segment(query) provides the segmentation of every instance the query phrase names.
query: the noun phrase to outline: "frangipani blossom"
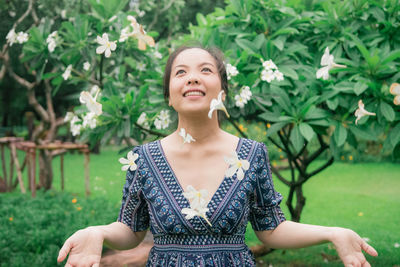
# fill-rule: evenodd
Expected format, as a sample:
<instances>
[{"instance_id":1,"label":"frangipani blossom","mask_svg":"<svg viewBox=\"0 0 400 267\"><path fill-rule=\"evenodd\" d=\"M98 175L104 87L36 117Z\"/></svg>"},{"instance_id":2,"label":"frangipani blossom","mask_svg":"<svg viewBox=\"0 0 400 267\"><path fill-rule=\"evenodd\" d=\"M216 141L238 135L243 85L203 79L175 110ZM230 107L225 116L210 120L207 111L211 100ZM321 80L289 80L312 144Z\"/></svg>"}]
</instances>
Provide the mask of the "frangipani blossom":
<instances>
[{"instance_id":1,"label":"frangipani blossom","mask_svg":"<svg viewBox=\"0 0 400 267\"><path fill-rule=\"evenodd\" d=\"M390 87L390 93L395 96L393 101L395 105L400 105L400 84L398 83L393 83Z\"/></svg>"},{"instance_id":2,"label":"frangipani blossom","mask_svg":"<svg viewBox=\"0 0 400 267\"><path fill-rule=\"evenodd\" d=\"M97 115L101 115L102 113L102 104L96 102L96 99L97 95L93 98L91 94L90 93L86 91L82 91L79 98L81 103L86 104L86 105L90 112L92 112L96 114Z\"/></svg>"},{"instance_id":3,"label":"frangipani blossom","mask_svg":"<svg viewBox=\"0 0 400 267\"><path fill-rule=\"evenodd\" d=\"M47 37L46 42L48 45L48 49L51 54L55 49L57 45L57 41L58 35L57 31L54 31Z\"/></svg>"},{"instance_id":4,"label":"frangipani blossom","mask_svg":"<svg viewBox=\"0 0 400 267\"><path fill-rule=\"evenodd\" d=\"M142 112L139 117L137 121L137 124L141 125L142 127L143 125L143 128L147 129L149 128L149 124L147 120L147 116L145 112Z\"/></svg>"},{"instance_id":5,"label":"frangipani blossom","mask_svg":"<svg viewBox=\"0 0 400 267\"><path fill-rule=\"evenodd\" d=\"M205 199L208 195L208 191L204 189L197 191L193 186L189 185L186 191L182 194L188 199L190 206L190 208L184 208L180 211L187 216L184 217L187 219L191 219L196 216L198 216L202 218L211 226L212 226L206 216L206 211L207 213L209 209L207 207L208 204Z\"/></svg>"},{"instance_id":6,"label":"frangipani blossom","mask_svg":"<svg viewBox=\"0 0 400 267\"><path fill-rule=\"evenodd\" d=\"M168 128L169 125L171 121L170 119L169 112L168 110L162 110L161 109L160 114L158 114L154 122L156 129L161 130L159 129L164 129Z\"/></svg>"},{"instance_id":7,"label":"frangipani blossom","mask_svg":"<svg viewBox=\"0 0 400 267\"><path fill-rule=\"evenodd\" d=\"M16 37L16 41L17 39L18 43L22 44L28 41L29 37L28 33L20 32L19 31Z\"/></svg>"},{"instance_id":8,"label":"frangipani blossom","mask_svg":"<svg viewBox=\"0 0 400 267\"><path fill-rule=\"evenodd\" d=\"M226 64L227 79L230 80L232 76L233 77L239 74L239 73L236 67L228 63L229 64Z\"/></svg>"},{"instance_id":9,"label":"frangipani blossom","mask_svg":"<svg viewBox=\"0 0 400 267\"><path fill-rule=\"evenodd\" d=\"M131 21L131 25L133 28L133 32L129 34L129 36L133 36L137 38L138 40L138 48L141 50L146 50L146 45L150 45L148 46L153 47L155 46L155 42L153 38L152 37L147 35L142 26L142 25L139 24L133 16L129 16L126 18Z\"/></svg>"},{"instance_id":10,"label":"frangipani blossom","mask_svg":"<svg viewBox=\"0 0 400 267\"><path fill-rule=\"evenodd\" d=\"M218 99L212 99L212 100L210 104L210 110L208 114L208 116L211 120L212 117L212 114L214 110L223 110L229 119L229 117L230 117L223 103L222 99L222 95L224 92L222 89L218 95Z\"/></svg>"},{"instance_id":11,"label":"frangipani blossom","mask_svg":"<svg viewBox=\"0 0 400 267\"><path fill-rule=\"evenodd\" d=\"M121 168L122 171L125 171L129 169L132 171L135 171L137 168L137 164L134 162L138 159L139 155L137 153L133 153L133 151L129 151L127 155L127 159L123 158L120 158L119 161L122 164L124 164Z\"/></svg>"},{"instance_id":12,"label":"frangipani blossom","mask_svg":"<svg viewBox=\"0 0 400 267\"><path fill-rule=\"evenodd\" d=\"M400 243L396 242L395 244L394 242L394 247L397 248L399 248L400 247Z\"/></svg>"},{"instance_id":13,"label":"frangipani blossom","mask_svg":"<svg viewBox=\"0 0 400 267\"><path fill-rule=\"evenodd\" d=\"M82 129L82 125L80 124L74 124L70 127L72 128L70 129L73 136L75 136L79 135Z\"/></svg>"},{"instance_id":14,"label":"frangipani blossom","mask_svg":"<svg viewBox=\"0 0 400 267\"><path fill-rule=\"evenodd\" d=\"M243 86L240 94L246 101L249 101L251 99L252 93L249 86Z\"/></svg>"},{"instance_id":15,"label":"frangipani blossom","mask_svg":"<svg viewBox=\"0 0 400 267\"><path fill-rule=\"evenodd\" d=\"M90 69L91 65L89 62L84 62L83 67L84 70L87 71Z\"/></svg>"},{"instance_id":16,"label":"frangipani blossom","mask_svg":"<svg viewBox=\"0 0 400 267\"><path fill-rule=\"evenodd\" d=\"M239 159L237 154L235 150L231 155L231 157L224 157L225 160L230 166L225 173L225 175L228 177L232 177L236 172L237 174L237 178L238 180L242 180L244 177L244 171L248 170L250 165L248 161L246 160L239 160Z\"/></svg>"},{"instance_id":17,"label":"frangipani blossom","mask_svg":"<svg viewBox=\"0 0 400 267\"><path fill-rule=\"evenodd\" d=\"M107 33L103 33L102 37L98 36L97 37L97 41L100 45L101 46L97 47L96 52L98 54L102 54L103 52L106 58L110 57L111 53L111 51L115 51L116 49L116 41L109 41L109 38Z\"/></svg>"},{"instance_id":18,"label":"frangipani blossom","mask_svg":"<svg viewBox=\"0 0 400 267\"><path fill-rule=\"evenodd\" d=\"M277 69L277 67L273 61L271 60L266 60L268 61L264 61L262 64L265 70L268 70Z\"/></svg>"},{"instance_id":19,"label":"frangipani blossom","mask_svg":"<svg viewBox=\"0 0 400 267\"><path fill-rule=\"evenodd\" d=\"M17 33L16 35L15 31L13 27L8 33L6 37L6 39L10 46L11 46L17 41L16 36L17 38Z\"/></svg>"},{"instance_id":20,"label":"frangipani blossom","mask_svg":"<svg viewBox=\"0 0 400 267\"><path fill-rule=\"evenodd\" d=\"M285 79L284 78L283 73L278 70L275 70L274 73L274 77L277 81L281 81Z\"/></svg>"},{"instance_id":21,"label":"frangipani blossom","mask_svg":"<svg viewBox=\"0 0 400 267\"><path fill-rule=\"evenodd\" d=\"M275 77L274 72L270 69L268 70L264 69L263 71L262 69L261 76L261 80L266 81L269 83L275 79Z\"/></svg>"},{"instance_id":22,"label":"frangipani blossom","mask_svg":"<svg viewBox=\"0 0 400 267\"><path fill-rule=\"evenodd\" d=\"M96 126L97 121L96 118L97 117L95 113L91 112L90 112L86 114L83 119L83 127L89 126L92 129L94 129Z\"/></svg>"},{"instance_id":23,"label":"frangipani blossom","mask_svg":"<svg viewBox=\"0 0 400 267\"><path fill-rule=\"evenodd\" d=\"M358 103L358 108L355 112L355 115L357 118L355 122L356 126L358 121L358 120L362 118L363 116L370 115L374 116L377 114L370 112L368 112L368 111L364 109L364 104L361 99L360 99Z\"/></svg>"},{"instance_id":24,"label":"frangipani blossom","mask_svg":"<svg viewBox=\"0 0 400 267\"><path fill-rule=\"evenodd\" d=\"M195 138L194 140L193 137L188 133L185 132L187 131L183 128L181 128L179 134L183 139L183 144L193 142L195 142Z\"/></svg>"},{"instance_id":25,"label":"frangipani blossom","mask_svg":"<svg viewBox=\"0 0 400 267\"><path fill-rule=\"evenodd\" d=\"M67 112L65 117L64 118L64 122L68 122L72 120L75 115L73 112Z\"/></svg>"},{"instance_id":26,"label":"frangipani blossom","mask_svg":"<svg viewBox=\"0 0 400 267\"><path fill-rule=\"evenodd\" d=\"M65 80L69 79L70 75L71 75L72 65L68 65L63 74L62 75L62 76L64 79Z\"/></svg>"},{"instance_id":27,"label":"frangipani blossom","mask_svg":"<svg viewBox=\"0 0 400 267\"><path fill-rule=\"evenodd\" d=\"M240 108L243 108L247 102L247 101L241 94L239 95L235 95L235 105Z\"/></svg>"},{"instance_id":28,"label":"frangipani blossom","mask_svg":"<svg viewBox=\"0 0 400 267\"><path fill-rule=\"evenodd\" d=\"M316 77L318 79L322 77L323 80L327 80L329 77L329 70L335 67L342 68L346 68L346 66L337 64L334 62L334 58L332 54L331 56L329 53L329 48L327 47L321 59L321 63L320 64L325 67L323 67L317 70Z\"/></svg>"}]
</instances>

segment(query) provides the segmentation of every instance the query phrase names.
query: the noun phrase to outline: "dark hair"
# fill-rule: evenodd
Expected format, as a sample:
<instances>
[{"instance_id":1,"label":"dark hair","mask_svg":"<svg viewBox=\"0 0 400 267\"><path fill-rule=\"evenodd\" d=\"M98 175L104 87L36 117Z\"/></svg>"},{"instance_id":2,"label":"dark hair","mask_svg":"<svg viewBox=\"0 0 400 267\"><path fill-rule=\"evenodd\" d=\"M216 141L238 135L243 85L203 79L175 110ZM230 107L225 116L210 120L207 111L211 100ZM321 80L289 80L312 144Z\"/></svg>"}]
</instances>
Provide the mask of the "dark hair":
<instances>
[{"instance_id":1,"label":"dark hair","mask_svg":"<svg viewBox=\"0 0 400 267\"><path fill-rule=\"evenodd\" d=\"M219 49L215 47L207 48L203 47L200 45L196 45L192 46L182 46L177 49L172 53L170 55L166 64L164 74L163 81L163 85L164 97L167 102L170 94L169 88L170 78L172 65L176 57L182 52L189 49L198 48L208 52L215 60L217 65L218 72L221 80L221 87L224 91L227 96L228 94L228 83L225 65L224 64L224 58L223 53Z\"/></svg>"}]
</instances>

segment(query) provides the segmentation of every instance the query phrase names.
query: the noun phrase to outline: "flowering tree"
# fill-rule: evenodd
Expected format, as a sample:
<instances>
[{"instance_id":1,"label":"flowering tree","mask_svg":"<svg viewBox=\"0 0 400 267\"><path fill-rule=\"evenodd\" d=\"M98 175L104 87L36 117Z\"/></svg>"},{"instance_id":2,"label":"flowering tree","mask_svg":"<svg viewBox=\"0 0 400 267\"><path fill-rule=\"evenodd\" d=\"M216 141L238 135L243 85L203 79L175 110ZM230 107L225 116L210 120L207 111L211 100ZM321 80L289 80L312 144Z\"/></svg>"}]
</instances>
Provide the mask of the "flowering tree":
<instances>
[{"instance_id":1,"label":"flowering tree","mask_svg":"<svg viewBox=\"0 0 400 267\"><path fill-rule=\"evenodd\" d=\"M395 157L400 149L400 109L398 100L400 53L397 35L392 34L399 22L399 6L393 1L388 1L384 4L370 3L364 1L326 2L308 8L300 5L295 9L286 7L283 1L256 1L234 0L226 7L206 16L197 14L198 26L192 26L190 38L201 40L203 44L219 46L225 52L231 96L226 105L231 116L230 122L246 137L234 121L241 118L266 125L267 136L264 141L272 144L286 153L290 177L284 177L275 165L271 166L273 172L289 189L287 204L293 221L299 221L306 201L301 187L313 176L329 166L339 157L345 143L356 148L361 140L383 140L383 151L392 152ZM314 167L309 166L318 160Z\"/></svg>"}]
</instances>

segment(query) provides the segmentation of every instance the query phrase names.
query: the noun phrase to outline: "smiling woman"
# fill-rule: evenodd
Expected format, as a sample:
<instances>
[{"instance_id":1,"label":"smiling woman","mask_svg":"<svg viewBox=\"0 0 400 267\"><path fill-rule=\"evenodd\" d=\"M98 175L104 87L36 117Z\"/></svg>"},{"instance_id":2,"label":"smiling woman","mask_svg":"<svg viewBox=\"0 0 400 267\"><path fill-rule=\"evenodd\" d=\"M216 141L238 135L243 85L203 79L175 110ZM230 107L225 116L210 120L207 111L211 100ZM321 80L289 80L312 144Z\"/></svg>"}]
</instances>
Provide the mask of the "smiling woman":
<instances>
[{"instance_id":1,"label":"smiling woman","mask_svg":"<svg viewBox=\"0 0 400 267\"><path fill-rule=\"evenodd\" d=\"M121 160L127 173L120 213L117 222L108 225L91 227L78 231L67 240L59 253L58 261L63 261L69 253L67 266L99 266L103 242L116 249L126 249L138 246L143 239L149 226L154 237L154 245L149 254L147 266L255 266L255 260L244 239L247 223L250 222L258 238L267 246L273 248L298 248L330 241L334 243L339 255L346 266L369 266L361 250L373 255L377 255L376 251L354 232L343 228L308 225L287 221L280 208L282 197L273 187L267 149L264 144L252 140L235 137L219 128L218 115L214 111L219 109L227 112L223 104L227 91L227 76L220 51L196 47L183 47L172 53L168 60L164 78L164 95L169 104L178 114L178 127L173 133L162 139L135 147L126 158Z\"/></svg>"}]
</instances>

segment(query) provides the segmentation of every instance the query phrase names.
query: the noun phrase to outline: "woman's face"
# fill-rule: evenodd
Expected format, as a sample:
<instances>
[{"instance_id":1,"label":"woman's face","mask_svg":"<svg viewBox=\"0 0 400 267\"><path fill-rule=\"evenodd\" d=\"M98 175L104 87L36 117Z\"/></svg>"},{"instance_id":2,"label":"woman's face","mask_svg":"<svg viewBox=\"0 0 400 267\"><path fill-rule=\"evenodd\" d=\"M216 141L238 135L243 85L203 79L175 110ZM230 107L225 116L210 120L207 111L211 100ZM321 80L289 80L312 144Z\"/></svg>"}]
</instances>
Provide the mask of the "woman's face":
<instances>
[{"instance_id":1,"label":"woman's face","mask_svg":"<svg viewBox=\"0 0 400 267\"><path fill-rule=\"evenodd\" d=\"M216 63L214 57L204 50L199 48L192 48L183 51L176 57L172 64L170 77L169 90L170 90L169 103L178 113L184 114L203 113L207 114L209 110L211 100L217 97L219 92L222 90L221 85L221 81Z\"/></svg>"}]
</instances>

